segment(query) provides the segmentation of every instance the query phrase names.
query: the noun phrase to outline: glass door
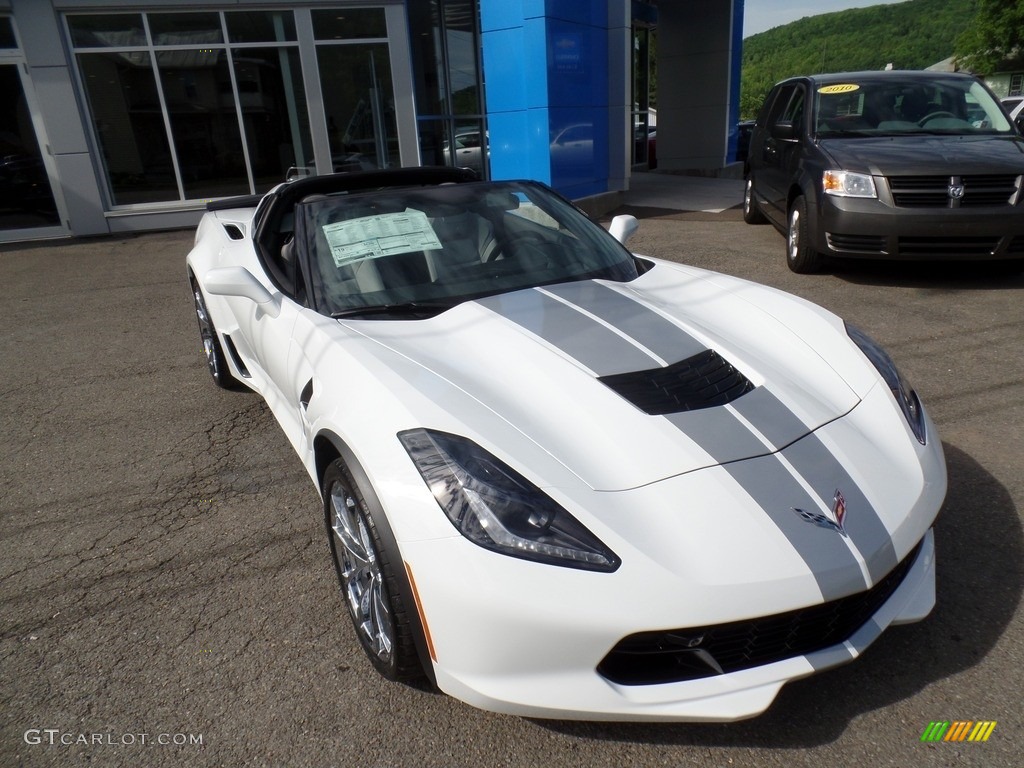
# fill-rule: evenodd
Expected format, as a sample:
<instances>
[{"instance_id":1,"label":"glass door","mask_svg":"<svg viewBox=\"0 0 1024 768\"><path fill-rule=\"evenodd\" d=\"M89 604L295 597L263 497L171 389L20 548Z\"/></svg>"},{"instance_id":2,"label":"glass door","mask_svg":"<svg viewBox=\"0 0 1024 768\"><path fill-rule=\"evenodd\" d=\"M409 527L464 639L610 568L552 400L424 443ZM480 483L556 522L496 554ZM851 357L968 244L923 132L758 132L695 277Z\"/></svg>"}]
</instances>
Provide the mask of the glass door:
<instances>
[{"instance_id":1,"label":"glass door","mask_svg":"<svg viewBox=\"0 0 1024 768\"><path fill-rule=\"evenodd\" d=\"M656 30L653 26L636 24L633 29L632 84L633 126L633 151L632 162L634 170L656 169Z\"/></svg>"},{"instance_id":2,"label":"glass door","mask_svg":"<svg viewBox=\"0 0 1024 768\"><path fill-rule=\"evenodd\" d=\"M330 152L330 170L336 172L386 168L400 164L395 92L393 83L385 7L373 8L312 10L312 26L316 44L316 56L322 103L326 119Z\"/></svg>"},{"instance_id":3,"label":"glass door","mask_svg":"<svg viewBox=\"0 0 1024 768\"><path fill-rule=\"evenodd\" d=\"M24 75L24 62L14 49L14 38L10 18L0 18L0 50L0 70L0 103L6 106L0 110L0 242L68 234L59 212L53 184L54 162L48 153L44 154L46 143L32 109L30 85Z\"/></svg>"}]
</instances>

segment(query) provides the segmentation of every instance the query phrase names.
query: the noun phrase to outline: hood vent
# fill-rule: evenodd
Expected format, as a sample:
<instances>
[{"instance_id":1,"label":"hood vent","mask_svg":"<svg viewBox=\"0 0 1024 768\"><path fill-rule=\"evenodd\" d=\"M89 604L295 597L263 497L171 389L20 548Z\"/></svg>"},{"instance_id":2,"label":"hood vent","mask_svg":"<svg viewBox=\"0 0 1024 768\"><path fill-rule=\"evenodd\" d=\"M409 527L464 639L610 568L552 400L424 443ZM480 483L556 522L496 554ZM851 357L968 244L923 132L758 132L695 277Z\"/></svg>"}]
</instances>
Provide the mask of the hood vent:
<instances>
[{"instance_id":1,"label":"hood vent","mask_svg":"<svg viewBox=\"0 0 1024 768\"><path fill-rule=\"evenodd\" d=\"M706 350L667 367L603 376L599 380L635 406L650 415L662 415L719 406L731 402L755 388L753 384L726 360L712 350Z\"/></svg>"}]
</instances>

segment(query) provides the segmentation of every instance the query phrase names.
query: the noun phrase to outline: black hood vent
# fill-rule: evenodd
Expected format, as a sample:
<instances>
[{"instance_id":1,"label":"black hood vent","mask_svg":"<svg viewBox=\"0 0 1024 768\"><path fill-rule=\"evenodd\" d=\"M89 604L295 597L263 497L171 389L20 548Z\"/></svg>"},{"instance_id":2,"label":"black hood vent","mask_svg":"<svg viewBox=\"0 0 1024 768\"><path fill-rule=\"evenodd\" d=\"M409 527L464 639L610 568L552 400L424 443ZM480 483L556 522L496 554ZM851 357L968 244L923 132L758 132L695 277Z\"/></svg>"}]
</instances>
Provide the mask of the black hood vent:
<instances>
[{"instance_id":1,"label":"black hood vent","mask_svg":"<svg viewBox=\"0 0 1024 768\"><path fill-rule=\"evenodd\" d=\"M727 404L754 389L753 384L738 370L713 350L706 350L667 367L598 377L600 381L647 414L662 415L706 408Z\"/></svg>"}]
</instances>

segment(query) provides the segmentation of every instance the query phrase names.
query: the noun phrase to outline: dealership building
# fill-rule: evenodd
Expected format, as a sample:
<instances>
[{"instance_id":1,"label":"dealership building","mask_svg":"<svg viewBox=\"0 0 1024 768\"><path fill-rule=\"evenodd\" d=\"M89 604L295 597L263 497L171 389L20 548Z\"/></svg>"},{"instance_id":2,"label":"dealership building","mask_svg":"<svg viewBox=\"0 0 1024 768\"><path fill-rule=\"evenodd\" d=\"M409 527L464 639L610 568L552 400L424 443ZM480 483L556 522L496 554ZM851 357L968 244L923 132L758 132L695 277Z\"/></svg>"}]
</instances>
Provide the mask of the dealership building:
<instances>
[{"instance_id":1,"label":"dealership building","mask_svg":"<svg viewBox=\"0 0 1024 768\"><path fill-rule=\"evenodd\" d=\"M474 167L485 179L529 178L543 181L594 211L612 208L636 170L658 169L713 174L730 165L735 153L744 0L366 0L359 2L303 0L0 0L0 191L0 241L126 233L193 226L211 199L265 192L288 177L364 169L439 164Z\"/></svg>"}]
</instances>

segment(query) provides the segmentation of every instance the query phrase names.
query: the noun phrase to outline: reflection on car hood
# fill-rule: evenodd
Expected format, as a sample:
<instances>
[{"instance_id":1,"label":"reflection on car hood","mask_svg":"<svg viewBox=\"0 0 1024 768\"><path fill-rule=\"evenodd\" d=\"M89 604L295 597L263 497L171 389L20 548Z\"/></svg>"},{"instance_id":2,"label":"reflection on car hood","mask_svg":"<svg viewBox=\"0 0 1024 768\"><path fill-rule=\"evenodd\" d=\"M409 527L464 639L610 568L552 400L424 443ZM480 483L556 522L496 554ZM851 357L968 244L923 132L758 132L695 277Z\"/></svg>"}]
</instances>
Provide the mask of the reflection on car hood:
<instances>
[{"instance_id":1,"label":"reflection on car hood","mask_svg":"<svg viewBox=\"0 0 1024 768\"><path fill-rule=\"evenodd\" d=\"M429 320L345 322L351 328L451 383L455 389L479 401L536 443L595 490L632 488L704 467L769 453L850 411L859 398L842 379L794 330L753 304L743 292L768 293L768 289L745 283L723 288L707 273L661 265L628 284L588 281L530 289L465 303ZM745 393L728 403L652 415L601 380L604 375L636 374L642 389L650 371L663 373L665 366L706 354L709 349L750 383ZM458 419L459 402L434 404Z\"/></svg>"},{"instance_id":2,"label":"reflection on car hood","mask_svg":"<svg viewBox=\"0 0 1024 768\"><path fill-rule=\"evenodd\" d=\"M819 147L832 158L838 168L882 176L911 175L955 175L1017 172L1024 173L1024 139L1016 136L947 136L917 134L908 136L841 138L819 140Z\"/></svg>"}]
</instances>

